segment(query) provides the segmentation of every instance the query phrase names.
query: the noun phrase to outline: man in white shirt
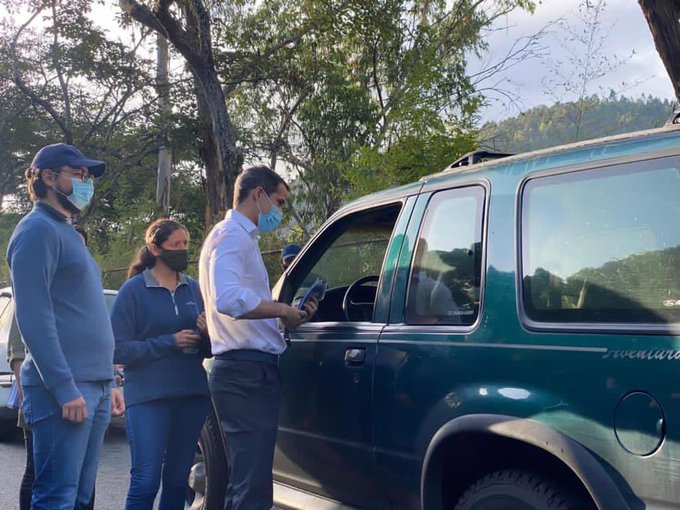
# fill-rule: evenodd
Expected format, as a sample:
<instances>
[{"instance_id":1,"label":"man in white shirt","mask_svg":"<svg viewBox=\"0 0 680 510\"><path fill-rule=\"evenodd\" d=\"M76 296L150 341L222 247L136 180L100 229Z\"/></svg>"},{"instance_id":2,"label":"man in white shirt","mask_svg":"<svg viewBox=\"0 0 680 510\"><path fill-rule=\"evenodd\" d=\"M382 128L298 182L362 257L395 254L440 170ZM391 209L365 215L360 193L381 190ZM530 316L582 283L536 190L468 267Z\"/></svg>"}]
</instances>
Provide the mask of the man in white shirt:
<instances>
[{"instance_id":1,"label":"man in white shirt","mask_svg":"<svg viewBox=\"0 0 680 510\"><path fill-rule=\"evenodd\" d=\"M269 510L272 505L272 469L281 393L278 359L286 347L277 319L288 329L294 329L315 314L317 304L314 300L302 311L286 304L272 301L268 276L258 244L259 234L269 232L278 227L282 216L281 209L289 198L289 188L282 178L266 166L256 166L245 169L237 179L234 192L234 208L228 211L224 220L217 224L208 235L202 248L199 267L200 281L215 361L209 379L212 395L225 438L229 468L229 483L225 500L225 510Z\"/></svg>"}]
</instances>

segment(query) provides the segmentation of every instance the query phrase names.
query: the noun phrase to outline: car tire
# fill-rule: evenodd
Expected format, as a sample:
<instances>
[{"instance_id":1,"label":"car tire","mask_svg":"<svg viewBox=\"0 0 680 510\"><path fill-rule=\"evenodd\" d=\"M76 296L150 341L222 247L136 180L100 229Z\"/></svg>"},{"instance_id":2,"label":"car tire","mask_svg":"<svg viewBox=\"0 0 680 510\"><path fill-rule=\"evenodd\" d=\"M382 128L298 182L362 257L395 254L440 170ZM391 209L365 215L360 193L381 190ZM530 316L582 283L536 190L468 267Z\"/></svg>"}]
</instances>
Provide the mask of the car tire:
<instances>
[{"instance_id":1,"label":"car tire","mask_svg":"<svg viewBox=\"0 0 680 510\"><path fill-rule=\"evenodd\" d=\"M551 480L529 472L520 470L501 470L484 476L471 485L461 497L455 506L455 510L581 510L590 506L585 506L567 490Z\"/></svg>"},{"instance_id":2,"label":"car tire","mask_svg":"<svg viewBox=\"0 0 680 510\"><path fill-rule=\"evenodd\" d=\"M228 481L227 464L219 422L213 410L208 417L199 437L197 460L192 468L189 479L190 493L188 497L187 506L190 510L223 510L226 490Z\"/></svg>"}]
</instances>

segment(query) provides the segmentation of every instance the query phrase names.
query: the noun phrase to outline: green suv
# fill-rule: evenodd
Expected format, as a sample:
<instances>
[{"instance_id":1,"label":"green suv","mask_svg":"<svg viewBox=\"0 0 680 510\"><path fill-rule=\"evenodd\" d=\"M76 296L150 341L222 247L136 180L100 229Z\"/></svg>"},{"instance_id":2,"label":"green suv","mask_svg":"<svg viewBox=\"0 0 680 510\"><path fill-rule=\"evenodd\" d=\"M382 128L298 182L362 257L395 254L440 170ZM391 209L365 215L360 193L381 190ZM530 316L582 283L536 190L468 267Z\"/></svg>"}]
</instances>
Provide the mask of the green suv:
<instances>
[{"instance_id":1,"label":"green suv","mask_svg":"<svg viewBox=\"0 0 680 510\"><path fill-rule=\"evenodd\" d=\"M336 508L453 510L590 509L680 508L680 126L672 123L663 128L518 155L471 154L440 173L403 187L368 196L346 206L327 221L276 285L274 298L291 304L319 277L329 286L315 320L288 334L291 345L280 361L284 390L275 460L275 500L280 507L317 509ZM216 464L218 434L203 434L203 449L212 451L207 473L214 491L223 491L224 467Z\"/></svg>"}]
</instances>

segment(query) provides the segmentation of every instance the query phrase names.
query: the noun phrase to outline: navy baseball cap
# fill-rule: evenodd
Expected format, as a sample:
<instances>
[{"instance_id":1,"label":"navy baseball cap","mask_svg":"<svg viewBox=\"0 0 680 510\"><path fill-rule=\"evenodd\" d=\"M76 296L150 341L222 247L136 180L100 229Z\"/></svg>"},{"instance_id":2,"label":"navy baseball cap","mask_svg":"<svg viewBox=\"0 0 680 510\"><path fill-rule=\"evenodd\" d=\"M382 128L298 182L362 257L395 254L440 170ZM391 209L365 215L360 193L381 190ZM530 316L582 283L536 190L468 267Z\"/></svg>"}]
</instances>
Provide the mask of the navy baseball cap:
<instances>
[{"instance_id":1,"label":"navy baseball cap","mask_svg":"<svg viewBox=\"0 0 680 510\"><path fill-rule=\"evenodd\" d=\"M105 162L86 158L75 146L62 143L45 146L36 153L32 163L33 167L41 170L48 169L55 170L65 166L76 168L87 167L90 174L94 177L98 177L102 175L106 168Z\"/></svg>"},{"instance_id":2,"label":"navy baseball cap","mask_svg":"<svg viewBox=\"0 0 680 510\"><path fill-rule=\"evenodd\" d=\"M282 250L281 257L284 261L289 258L297 256L301 250L300 246L296 244L289 244L284 246Z\"/></svg>"}]
</instances>

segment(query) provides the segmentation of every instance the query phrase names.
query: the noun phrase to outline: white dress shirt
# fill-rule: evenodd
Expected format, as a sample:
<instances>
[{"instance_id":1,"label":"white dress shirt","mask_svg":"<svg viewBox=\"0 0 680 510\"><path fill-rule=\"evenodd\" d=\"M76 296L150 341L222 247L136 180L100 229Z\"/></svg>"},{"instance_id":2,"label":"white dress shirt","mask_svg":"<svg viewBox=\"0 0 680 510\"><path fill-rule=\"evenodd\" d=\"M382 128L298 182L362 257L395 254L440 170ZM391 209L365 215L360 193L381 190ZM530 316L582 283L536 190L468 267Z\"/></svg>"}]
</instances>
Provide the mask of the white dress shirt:
<instances>
[{"instance_id":1,"label":"white dress shirt","mask_svg":"<svg viewBox=\"0 0 680 510\"><path fill-rule=\"evenodd\" d=\"M238 319L258 307L261 302L272 300L268 274L258 244L258 230L251 220L233 208L227 212L225 219L215 225L205 240L201 252L199 266L199 279L205 305L208 329L214 355L237 349L252 349L274 354L280 354L286 349L286 344L280 331L277 319Z\"/></svg>"}]
</instances>

